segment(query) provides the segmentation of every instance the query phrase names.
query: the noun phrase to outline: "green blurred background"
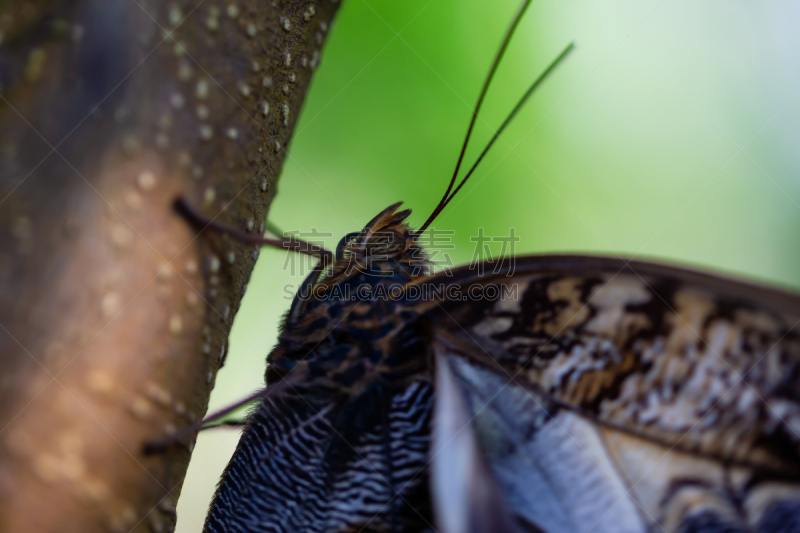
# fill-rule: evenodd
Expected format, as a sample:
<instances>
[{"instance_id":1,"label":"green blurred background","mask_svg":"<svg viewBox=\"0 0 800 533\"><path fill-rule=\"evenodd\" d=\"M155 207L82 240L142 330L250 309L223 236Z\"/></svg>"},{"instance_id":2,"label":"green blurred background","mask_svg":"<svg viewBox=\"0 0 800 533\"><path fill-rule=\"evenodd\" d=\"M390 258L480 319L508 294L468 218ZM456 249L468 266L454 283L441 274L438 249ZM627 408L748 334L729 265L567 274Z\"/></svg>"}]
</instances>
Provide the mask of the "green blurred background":
<instances>
[{"instance_id":1,"label":"green blurred background","mask_svg":"<svg viewBox=\"0 0 800 533\"><path fill-rule=\"evenodd\" d=\"M800 32L796 32L800 4L790 1L761 2L707 1L540 1L534 2L522 23L490 90L466 161L471 162L524 90L565 45L574 40L577 48L526 106L461 193L434 226L455 231L451 256L457 264L471 260L474 245L469 239L483 226L487 235L506 235L512 226L520 238L516 253L585 252L663 259L800 290L800 149ZM435 206L452 171L480 86L519 0L346 0L335 22L293 140L269 219L283 230L332 232L331 248L345 232L357 231L377 212L399 199L415 210L410 222L417 227ZM211 410L239 398L262 385L266 355L275 341L277 320L289 305L283 288L300 280L284 269L285 257L280 250L263 250L233 329L226 366L219 374L211 402ZM178 507L178 532L199 532L217 481L237 443L238 431L212 430L199 437Z\"/></svg>"}]
</instances>

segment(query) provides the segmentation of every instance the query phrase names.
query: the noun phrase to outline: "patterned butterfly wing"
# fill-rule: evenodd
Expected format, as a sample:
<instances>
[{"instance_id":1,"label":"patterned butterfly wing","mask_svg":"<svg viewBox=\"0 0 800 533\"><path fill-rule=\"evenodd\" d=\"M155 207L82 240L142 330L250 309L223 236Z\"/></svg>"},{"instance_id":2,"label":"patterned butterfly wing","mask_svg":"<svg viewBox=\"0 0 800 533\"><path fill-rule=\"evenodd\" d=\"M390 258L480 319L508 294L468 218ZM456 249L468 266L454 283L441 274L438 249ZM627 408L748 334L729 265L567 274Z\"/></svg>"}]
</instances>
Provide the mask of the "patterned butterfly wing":
<instances>
[{"instance_id":1,"label":"patterned butterfly wing","mask_svg":"<svg viewBox=\"0 0 800 533\"><path fill-rule=\"evenodd\" d=\"M417 300L414 305L423 309L440 369L454 374L470 422L460 430L475 435L509 507L519 520L550 533L580 531L607 532L800 532L800 424L800 298L782 292L666 266L593 257L518 257L515 271L479 277L470 269L457 270L447 283L461 292L441 302ZM448 513L441 506L455 490L458 476L446 476L436 463L448 463L448 442L457 447L457 433L440 432L433 445L434 500L440 503L435 516ZM438 276L413 282L414 294L431 294L445 278ZM448 421L437 414L434 433ZM467 495L460 504L468 508Z\"/></svg>"},{"instance_id":2,"label":"patterned butterfly wing","mask_svg":"<svg viewBox=\"0 0 800 533\"><path fill-rule=\"evenodd\" d=\"M540 533L541 529L525 521L525 517L515 517L511 510L504 492L472 424L476 412L466 402L467 398L462 394L456 377L446 356L440 354L436 355L435 397L435 420L431 432L431 493L435 500L437 525L439 533L479 533L493 531L516 533L523 531Z\"/></svg>"},{"instance_id":3,"label":"patterned butterfly wing","mask_svg":"<svg viewBox=\"0 0 800 533\"><path fill-rule=\"evenodd\" d=\"M310 503L303 500L322 497L326 491L325 476L317 473L324 468L325 452L335 438L331 422L341 410L342 397L329 391L298 389L262 402L250 416L236 453L227 468L206 524L207 531L254 530L266 523L274 524L273 529L306 527L303 514L286 508L285 503L292 493L302 487L302 496L296 500L296 509L301 510ZM303 455L301 462L297 456L301 449Z\"/></svg>"},{"instance_id":4,"label":"patterned butterfly wing","mask_svg":"<svg viewBox=\"0 0 800 533\"><path fill-rule=\"evenodd\" d=\"M340 532L425 531L431 522L427 493L427 478L418 466L426 461L431 391L430 382L422 380L414 383L402 391L394 393L376 385L351 402L338 391L320 391L318 386L300 387L275 399L263 402L252 414L232 460L226 470L206 522L205 532Z\"/></svg>"}]
</instances>

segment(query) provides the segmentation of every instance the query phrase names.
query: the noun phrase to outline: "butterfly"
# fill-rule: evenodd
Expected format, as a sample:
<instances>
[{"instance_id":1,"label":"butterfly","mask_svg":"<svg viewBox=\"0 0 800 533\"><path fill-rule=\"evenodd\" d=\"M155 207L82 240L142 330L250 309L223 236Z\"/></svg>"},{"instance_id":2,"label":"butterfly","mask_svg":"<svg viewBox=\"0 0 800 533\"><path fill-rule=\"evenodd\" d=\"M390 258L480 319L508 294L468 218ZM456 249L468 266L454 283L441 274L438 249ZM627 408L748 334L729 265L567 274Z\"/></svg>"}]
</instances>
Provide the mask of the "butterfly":
<instances>
[{"instance_id":1,"label":"butterfly","mask_svg":"<svg viewBox=\"0 0 800 533\"><path fill-rule=\"evenodd\" d=\"M222 478L206 522L205 531L443 532L538 531L548 532L800 532L800 297L783 292L661 264L588 256L523 256L482 271L468 266L434 275L419 238L453 198L524 103L571 50L568 46L526 92L458 186L456 180L481 102L513 32L529 4L525 1L508 29L480 95L453 177L439 204L417 231L406 224L410 211L389 205L357 232L343 237L334 254L291 238L261 239L212 224L179 202L179 211L197 227L224 232L244 242L292 248L319 257L320 263L302 284L282 324L278 344L268 356L267 386L250 414L239 445Z\"/></svg>"}]
</instances>

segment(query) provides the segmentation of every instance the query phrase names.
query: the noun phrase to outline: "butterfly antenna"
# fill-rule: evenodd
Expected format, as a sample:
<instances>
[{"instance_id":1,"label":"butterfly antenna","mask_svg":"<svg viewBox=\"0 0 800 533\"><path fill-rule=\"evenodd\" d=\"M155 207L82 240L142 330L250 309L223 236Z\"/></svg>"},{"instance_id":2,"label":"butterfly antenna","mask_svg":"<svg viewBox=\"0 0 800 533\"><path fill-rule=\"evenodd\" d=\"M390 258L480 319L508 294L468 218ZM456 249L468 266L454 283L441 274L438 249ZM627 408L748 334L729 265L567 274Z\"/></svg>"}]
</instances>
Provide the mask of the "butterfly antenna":
<instances>
[{"instance_id":1,"label":"butterfly antenna","mask_svg":"<svg viewBox=\"0 0 800 533\"><path fill-rule=\"evenodd\" d=\"M574 48L574 43L570 43L551 63L539 77L534 82L524 94L500 126L465 176L449 196L445 200L442 206L443 210L455 196L474 172L481 161L498 138L533 93Z\"/></svg>"},{"instance_id":2,"label":"butterfly antenna","mask_svg":"<svg viewBox=\"0 0 800 533\"><path fill-rule=\"evenodd\" d=\"M444 208L449 195L455 184L458 173L481 106L489 86L517 26L532 0L524 0L505 35L498 52L495 57L481 91L470 122L465 139L462 146L455 169L448 186L443 196L434 210L416 234L421 234L433 221Z\"/></svg>"}]
</instances>

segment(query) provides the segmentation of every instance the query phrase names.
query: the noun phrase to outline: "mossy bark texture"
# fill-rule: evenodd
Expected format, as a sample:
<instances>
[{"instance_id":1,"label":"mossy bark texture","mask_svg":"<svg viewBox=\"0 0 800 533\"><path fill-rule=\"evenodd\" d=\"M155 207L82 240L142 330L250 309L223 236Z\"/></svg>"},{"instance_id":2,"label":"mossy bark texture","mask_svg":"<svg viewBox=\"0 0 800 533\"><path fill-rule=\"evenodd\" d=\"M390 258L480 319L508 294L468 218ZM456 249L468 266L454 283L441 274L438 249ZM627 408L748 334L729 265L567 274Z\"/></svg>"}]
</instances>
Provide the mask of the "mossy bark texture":
<instances>
[{"instance_id":1,"label":"mossy bark texture","mask_svg":"<svg viewBox=\"0 0 800 533\"><path fill-rule=\"evenodd\" d=\"M175 525L175 505L192 448L191 442L154 457L143 457L142 444L202 417L226 346L229 330L259 250L216 236L197 236L169 208L178 194L218 222L254 233L262 229L291 134L338 3L327 0L201 0L165 2L154 0L0 0L0 531L170 531Z\"/></svg>"}]
</instances>

